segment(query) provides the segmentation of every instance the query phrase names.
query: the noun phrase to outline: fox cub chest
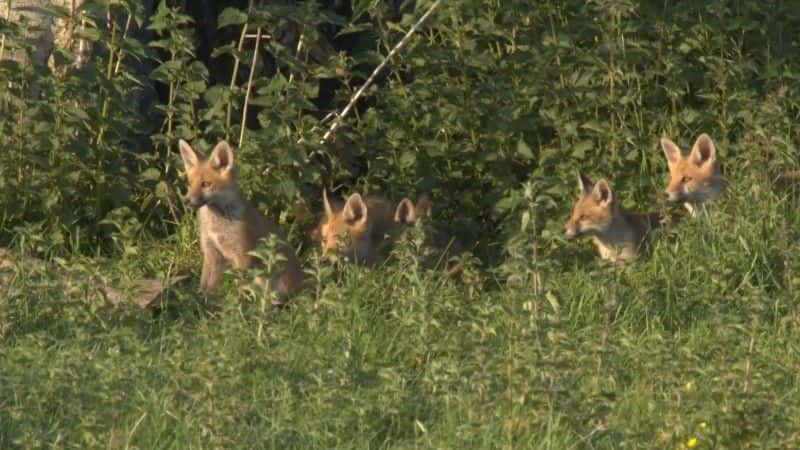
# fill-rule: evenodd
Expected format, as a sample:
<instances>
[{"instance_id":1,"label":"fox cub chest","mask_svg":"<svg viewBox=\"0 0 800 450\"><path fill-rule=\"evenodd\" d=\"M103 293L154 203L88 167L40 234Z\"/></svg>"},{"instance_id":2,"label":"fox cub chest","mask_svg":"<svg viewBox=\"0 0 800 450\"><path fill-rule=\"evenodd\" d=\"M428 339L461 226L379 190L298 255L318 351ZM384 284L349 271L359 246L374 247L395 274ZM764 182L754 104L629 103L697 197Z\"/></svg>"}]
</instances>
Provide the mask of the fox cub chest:
<instances>
[{"instance_id":1,"label":"fox cub chest","mask_svg":"<svg viewBox=\"0 0 800 450\"><path fill-rule=\"evenodd\" d=\"M230 265L237 269L251 268L259 261L248 253L255 247L259 239L273 234L280 240L282 236L277 226L271 222L244 197L239 189L235 171L233 151L227 141L220 141L207 159L197 154L186 141L180 140L179 146L186 170L188 186L184 200L188 205L197 209L203 261L199 288L204 291L212 290L219 284L226 265ZM283 272L271 275L268 287L278 294L277 302L282 302L301 288L303 277L302 267L289 246L282 242L278 249L287 262Z\"/></svg>"},{"instance_id":2,"label":"fox cub chest","mask_svg":"<svg viewBox=\"0 0 800 450\"><path fill-rule=\"evenodd\" d=\"M228 260L234 260L236 255L240 255L250 250L256 239L250 235L247 225L242 215L225 216L208 206L204 206L198 210L198 217L200 224L201 239L204 246L211 246L218 250Z\"/></svg>"}]
</instances>

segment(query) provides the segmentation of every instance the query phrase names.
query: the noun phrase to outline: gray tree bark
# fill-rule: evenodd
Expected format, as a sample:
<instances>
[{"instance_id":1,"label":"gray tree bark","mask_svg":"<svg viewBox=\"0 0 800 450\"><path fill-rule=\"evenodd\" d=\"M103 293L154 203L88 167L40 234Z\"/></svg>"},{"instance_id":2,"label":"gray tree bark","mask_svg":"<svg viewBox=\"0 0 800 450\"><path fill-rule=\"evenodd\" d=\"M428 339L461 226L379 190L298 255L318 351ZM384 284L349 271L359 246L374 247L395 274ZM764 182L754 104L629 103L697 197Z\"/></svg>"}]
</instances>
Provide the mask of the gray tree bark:
<instances>
[{"instance_id":1,"label":"gray tree bark","mask_svg":"<svg viewBox=\"0 0 800 450\"><path fill-rule=\"evenodd\" d=\"M58 66L52 57L53 51L56 47L73 52L76 56L73 66L78 69L85 66L89 59L91 51L90 43L82 39L75 39L74 34L83 24L77 10L86 0L5 0L4 17L11 22L21 23L26 19L29 25L26 38L35 43L34 50L31 54L11 48L6 49L4 57L16 60L24 64L47 65L56 73L67 69ZM50 6L65 8L69 13L69 17L65 18L56 17L43 9Z\"/></svg>"}]
</instances>

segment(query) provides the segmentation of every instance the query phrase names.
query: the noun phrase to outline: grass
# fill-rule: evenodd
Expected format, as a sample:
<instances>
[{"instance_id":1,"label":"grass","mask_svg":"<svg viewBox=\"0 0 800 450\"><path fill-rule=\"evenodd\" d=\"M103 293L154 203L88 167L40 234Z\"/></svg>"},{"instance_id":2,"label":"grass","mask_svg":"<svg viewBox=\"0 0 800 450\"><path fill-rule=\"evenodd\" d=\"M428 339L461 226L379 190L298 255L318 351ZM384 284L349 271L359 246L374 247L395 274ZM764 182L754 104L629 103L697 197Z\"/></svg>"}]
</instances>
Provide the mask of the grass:
<instances>
[{"instance_id":1,"label":"grass","mask_svg":"<svg viewBox=\"0 0 800 450\"><path fill-rule=\"evenodd\" d=\"M798 307L800 218L794 193L772 193L766 186L734 184L712 217L682 221L655 236L653 256L618 270L596 260L587 241L565 243L556 235L567 213L546 222L539 270L543 290L537 295L530 289L531 261L509 256L502 268L481 267L476 285L453 284L419 268L411 246L398 250L397 261L372 271L345 267L335 275L323 272L320 302L315 308L308 293L290 308L274 309L241 295L231 275L218 295L202 298L192 286L181 290L160 313L103 304L85 278L113 280L126 276L199 270L199 256L188 219L174 241L141 243L137 252L113 261L77 257L62 263L82 275L66 279L53 269L30 268L21 272L0 304L0 448L523 448L546 449L595 448L800 448L800 311Z\"/></svg>"}]
</instances>

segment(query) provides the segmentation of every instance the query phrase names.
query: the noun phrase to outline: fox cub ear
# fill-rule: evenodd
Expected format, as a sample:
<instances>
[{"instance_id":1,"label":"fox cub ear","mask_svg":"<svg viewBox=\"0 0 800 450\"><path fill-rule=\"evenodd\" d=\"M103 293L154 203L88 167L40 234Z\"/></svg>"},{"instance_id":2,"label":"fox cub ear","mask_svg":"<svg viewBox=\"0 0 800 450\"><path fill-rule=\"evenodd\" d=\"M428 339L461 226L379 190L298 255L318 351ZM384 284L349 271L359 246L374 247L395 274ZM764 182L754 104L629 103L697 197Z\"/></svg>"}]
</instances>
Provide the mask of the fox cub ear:
<instances>
[{"instance_id":1,"label":"fox cub ear","mask_svg":"<svg viewBox=\"0 0 800 450\"><path fill-rule=\"evenodd\" d=\"M661 138L660 143L669 165L672 165L679 161L681 157L681 151L679 147L672 141L668 138L664 137L665 138Z\"/></svg>"},{"instance_id":2,"label":"fox cub ear","mask_svg":"<svg viewBox=\"0 0 800 450\"><path fill-rule=\"evenodd\" d=\"M611 203L613 199L613 194L611 189L609 185L606 180L602 179L595 184L592 192L595 198L599 204L603 205L607 205Z\"/></svg>"},{"instance_id":3,"label":"fox cub ear","mask_svg":"<svg viewBox=\"0 0 800 450\"><path fill-rule=\"evenodd\" d=\"M233 151L230 145L227 141L223 140L216 145L209 158L212 164L212 166L218 173L223 174L227 173L233 168L234 160Z\"/></svg>"},{"instance_id":4,"label":"fox cub ear","mask_svg":"<svg viewBox=\"0 0 800 450\"><path fill-rule=\"evenodd\" d=\"M334 213L330 203L328 199L327 192L327 191L324 187L323 192L323 197L324 211L327 219L331 219L334 215Z\"/></svg>"},{"instance_id":5,"label":"fox cub ear","mask_svg":"<svg viewBox=\"0 0 800 450\"><path fill-rule=\"evenodd\" d=\"M692 159L697 165L701 165L716 161L716 150L715 145L711 138L706 133L702 133L697 139L692 149L691 153Z\"/></svg>"},{"instance_id":6,"label":"fox cub ear","mask_svg":"<svg viewBox=\"0 0 800 450\"><path fill-rule=\"evenodd\" d=\"M589 178L585 176L579 171L577 173L578 186L580 191L582 195L586 195L592 192L593 186L593 182Z\"/></svg>"},{"instance_id":7,"label":"fox cub ear","mask_svg":"<svg viewBox=\"0 0 800 450\"><path fill-rule=\"evenodd\" d=\"M427 193L423 193L418 196L415 206L415 211L417 218L426 220L432 218L432 203L430 197Z\"/></svg>"},{"instance_id":8,"label":"fox cub ear","mask_svg":"<svg viewBox=\"0 0 800 450\"><path fill-rule=\"evenodd\" d=\"M416 219L416 209L414 205L409 198L403 198L398 204L395 211L394 219L396 223L405 224L412 224Z\"/></svg>"},{"instance_id":9,"label":"fox cub ear","mask_svg":"<svg viewBox=\"0 0 800 450\"><path fill-rule=\"evenodd\" d=\"M186 170L190 169L197 165L200 159L196 152L192 148L189 143L182 139L179 139L179 148Z\"/></svg>"},{"instance_id":10,"label":"fox cub ear","mask_svg":"<svg viewBox=\"0 0 800 450\"><path fill-rule=\"evenodd\" d=\"M343 210L343 214L346 221L352 225L366 223L368 215L367 205L366 205L359 193L353 193L347 200Z\"/></svg>"}]
</instances>

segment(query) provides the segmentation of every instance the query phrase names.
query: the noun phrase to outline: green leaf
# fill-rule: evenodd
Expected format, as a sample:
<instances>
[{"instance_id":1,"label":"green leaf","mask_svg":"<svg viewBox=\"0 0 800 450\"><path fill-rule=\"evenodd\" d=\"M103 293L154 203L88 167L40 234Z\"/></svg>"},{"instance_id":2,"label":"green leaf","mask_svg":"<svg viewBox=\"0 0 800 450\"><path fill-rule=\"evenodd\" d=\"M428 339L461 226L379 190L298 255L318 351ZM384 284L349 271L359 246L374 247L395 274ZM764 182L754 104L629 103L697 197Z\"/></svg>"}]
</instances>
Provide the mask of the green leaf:
<instances>
[{"instance_id":1,"label":"green leaf","mask_svg":"<svg viewBox=\"0 0 800 450\"><path fill-rule=\"evenodd\" d=\"M155 181L160 179L161 175L160 170L154 168L150 168L139 174L139 178L144 181Z\"/></svg>"},{"instance_id":2,"label":"green leaf","mask_svg":"<svg viewBox=\"0 0 800 450\"><path fill-rule=\"evenodd\" d=\"M519 204L519 198L513 195L511 196L505 197L496 202L494 206L494 210L498 213L504 213L510 210L515 207Z\"/></svg>"},{"instance_id":3,"label":"green leaf","mask_svg":"<svg viewBox=\"0 0 800 450\"><path fill-rule=\"evenodd\" d=\"M247 22L248 18L246 13L236 8L230 7L226 8L219 14L218 19L217 28L220 29L227 26L234 25L241 25Z\"/></svg>"},{"instance_id":4,"label":"green leaf","mask_svg":"<svg viewBox=\"0 0 800 450\"><path fill-rule=\"evenodd\" d=\"M554 314L558 314L560 310L560 304L558 300L552 292L548 291L545 295L545 297L553 310Z\"/></svg>"},{"instance_id":5,"label":"green leaf","mask_svg":"<svg viewBox=\"0 0 800 450\"><path fill-rule=\"evenodd\" d=\"M222 55L229 54L233 55L237 49L237 45L232 42L231 43L217 47L212 51L211 56L213 58L217 58Z\"/></svg>"},{"instance_id":6,"label":"green leaf","mask_svg":"<svg viewBox=\"0 0 800 450\"><path fill-rule=\"evenodd\" d=\"M603 133L608 130L596 120L591 120L581 125L581 128L590 130L599 133Z\"/></svg>"},{"instance_id":7,"label":"green leaf","mask_svg":"<svg viewBox=\"0 0 800 450\"><path fill-rule=\"evenodd\" d=\"M90 117L85 110L81 108L76 105L68 105L64 107L64 112L67 119L72 122L87 122L91 120Z\"/></svg>"},{"instance_id":8,"label":"green leaf","mask_svg":"<svg viewBox=\"0 0 800 450\"><path fill-rule=\"evenodd\" d=\"M534 155L531 149L525 141L521 137L517 143L517 153L522 159L529 160L533 159Z\"/></svg>"},{"instance_id":9,"label":"green leaf","mask_svg":"<svg viewBox=\"0 0 800 450\"><path fill-rule=\"evenodd\" d=\"M174 60L168 61L162 64L151 73L151 77L157 81L165 83L169 83L174 80L177 79L183 65L181 61Z\"/></svg>"},{"instance_id":10,"label":"green leaf","mask_svg":"<svg viewBox=\"0 0 800 450\"><path fill-rule=\"evenodd\" d=\"M412 151L404 151L401 156L399 163L402 168L408 168L412 166L416 161L416 154Z\"/></svg>"},{"instance_id":11,"label":"green leaf","mask_svg":"<svg viewBox=\"0 0 800 450\"><path fill-rule=\"evenodd\" d=\"M575 158L582 159L586 156L586 152L594 148L594 142L590 140L583 140L574 145L572 149L572 154Z\"/></svg>"},{"instance_id":12,"label":"green leaf","mask_svg":"<svg viewBox=\"0 0 800 450\"><path fill-rule=\"evenodd\" d=\"M157 198L162 199L167 198L169 195L169 190L167 185L165 181L160 181L156 184L155 193L155 194Z\"/></svg>"},{"instance_id":13,"label":"green leaf","mask_svg":"<svg viewBox=\"0 0 800 450\"><path fill-rule=\"evenodd\" d=\"M17 11L35 13L37 14L62 19L66 19L70 17L70 10L63 6L53 4L49 4L44 6L20 6L13 8Z\"/></svg>"},{"instance_id":14,"label":"green leaf","mask_svg":"<svg viewBox=\"0 0 800 450\"><path fill-rule=\"evenodd\" d=\"M528 227L530 224L531 216L529 211L525 211L522 215L520 228L520 232L524 233L528 231Z\"/></svg>"},{"instance_id":15,"label":"green leaf","mask_svg":"<svg viewBox=\"0 0 800 450\"><path fill-rule=\"evenodd\" d=\"M101 31L95 28L83 27L84 28L79 28L75 31L74 36L78 38L87 40L91 42L96 42L100 40L102 36Z\"/></svg>"}]
</instances>

